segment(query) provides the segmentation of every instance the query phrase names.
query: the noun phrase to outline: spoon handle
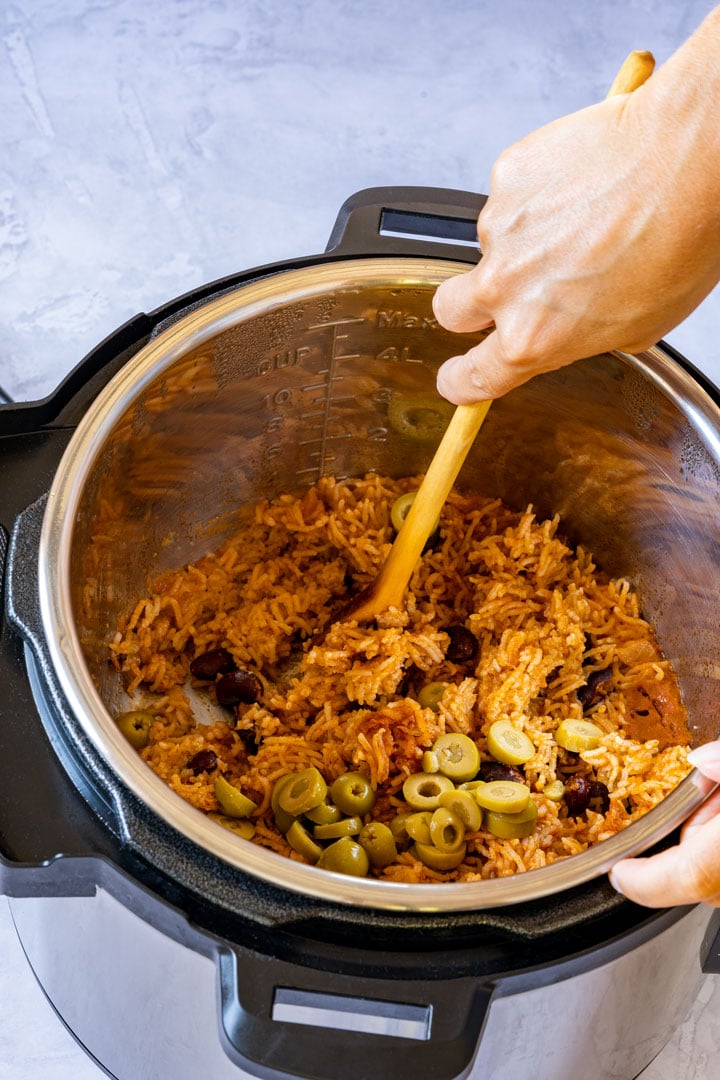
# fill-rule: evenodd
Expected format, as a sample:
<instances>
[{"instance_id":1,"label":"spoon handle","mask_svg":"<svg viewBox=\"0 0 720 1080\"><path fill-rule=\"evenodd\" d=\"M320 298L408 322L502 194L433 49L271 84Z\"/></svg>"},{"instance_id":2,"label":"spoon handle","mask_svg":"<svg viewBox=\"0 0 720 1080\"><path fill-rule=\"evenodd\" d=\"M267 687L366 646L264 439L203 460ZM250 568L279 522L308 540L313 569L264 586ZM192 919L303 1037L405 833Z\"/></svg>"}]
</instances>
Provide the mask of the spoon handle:
<instances>
[{"instance_id":1,"label":"spoon handle","mask_svg":"<svg viewBox=\"0 0 720 1080\"><path fill-rule=\"evenodd\" d=\"M402 608L406 589L427 540L433 531L439 514L491 405L491 400L467 405L458 405L455 411L391 550L372 586L358 597L348 616L360 622L369 620L390 607ZM633 51L625 59L612 84L607 96L631 92L644 83L652 73L655 61L651 53L646 51Z\"/></svg>"},{"instance_id":2,"label":"spoon handle","mask_svg":"<svg viewBox=\"0 0 720 1080\"><path fill-rule=\"evenodd\" d=\"M439 511L443 506L490 407L491 400L467 405L459 405L455 410L399 533L364 603L353 610L351 617L360 621L367 620L388 607L402 608L406 587L428 538L435 528Z\"/></svg>"}]
</instances>

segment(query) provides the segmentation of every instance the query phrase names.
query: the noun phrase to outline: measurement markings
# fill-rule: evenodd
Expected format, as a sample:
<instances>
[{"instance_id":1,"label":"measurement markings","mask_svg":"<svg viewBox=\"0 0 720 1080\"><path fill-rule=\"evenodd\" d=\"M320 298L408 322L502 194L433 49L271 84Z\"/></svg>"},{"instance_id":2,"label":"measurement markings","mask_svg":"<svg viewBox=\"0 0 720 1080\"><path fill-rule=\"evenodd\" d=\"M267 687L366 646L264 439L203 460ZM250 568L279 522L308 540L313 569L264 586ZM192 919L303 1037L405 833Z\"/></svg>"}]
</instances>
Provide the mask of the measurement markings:
<instances>
[{"instance_id":1,"label":"measurement markings","mask_svg":"<svg viewBox=\"0 0 720 1080\"><path fill-rule=\"evenodd\" d=\"M332 407L339 403L353 402L354 398L347 394L333 398L334 384L342 381L343 375L336 370L339 361L361 359L362 353L341 350L348 349L350 334L342 332L342 328L368 322L364 317L342 317L309 326L308 331L330 331L330 342L328 367L317 372L316 377L326 376L322 382L316 382L303 387L303 393L321 392L325 396L316 403L323 406L317 411L311 407L308 411L301 414L302 419L308 421L318 420L319 436L299 442L298 446L315 446L319 448L311 452L310 457L317 458L319 474L336 458L328 446L329 440L352 438L349 434L331 435L327 430L332 417ZM316 472L315 467L297 470L299 475Z\"/></svg>"}]
</instances>

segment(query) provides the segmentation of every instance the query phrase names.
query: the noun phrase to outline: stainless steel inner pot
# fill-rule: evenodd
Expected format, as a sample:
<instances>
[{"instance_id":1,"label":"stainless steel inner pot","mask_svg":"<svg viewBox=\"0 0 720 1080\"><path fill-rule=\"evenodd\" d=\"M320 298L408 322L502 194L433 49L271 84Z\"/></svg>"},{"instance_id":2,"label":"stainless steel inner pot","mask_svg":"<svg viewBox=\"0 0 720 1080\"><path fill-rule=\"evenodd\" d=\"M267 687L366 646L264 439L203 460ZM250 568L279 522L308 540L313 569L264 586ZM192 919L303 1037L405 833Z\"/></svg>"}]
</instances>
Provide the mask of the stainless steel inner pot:
<instances>
[{"instance_id":1,"label":"stainless steel inner pot","mask_svg":"<svg viewBox=\"0 0 720 1080\"><path fill-rule=\"evenodd\" d=\"M420 474L430 460L435 445L397 430L394 404L410 407L434 393L435 372L441 360L468 347L474 336L448 334L433 319L430 300L438 283L468 266L440 259L384 257L328 262L274 274L213 299L163 328L111 381L84 416L57 471L45 514L39 559L42 621L61 686L90 740L127 786L162 819L230 865L287 889L349 904L417 911L480 909L518 902L568 888L605 872L620 856L645 849L672 831L706 795L704 781L694 772L657 808L625 832L579 856L520 876L480 883L414 886L345 878L290 861L233 836L184 802L152 774L120 734L114 722L123 691L107 659L107 644L118 623L159 570L180 565L217 546L236 526L241 508L264 496L302 489L327 473L345 477L373 470L394 475ZM637 356L604 354L540 377L494 403L458 483L502 498L517 509L532 503L540 516L560 515L563 535L590 548L603 570L630 578L680 679L696 744L716 736L720 645L715 599L720 594L719 501L720 477L720 409L698 381L661 346Z\"/></svg>"}]
</instances>

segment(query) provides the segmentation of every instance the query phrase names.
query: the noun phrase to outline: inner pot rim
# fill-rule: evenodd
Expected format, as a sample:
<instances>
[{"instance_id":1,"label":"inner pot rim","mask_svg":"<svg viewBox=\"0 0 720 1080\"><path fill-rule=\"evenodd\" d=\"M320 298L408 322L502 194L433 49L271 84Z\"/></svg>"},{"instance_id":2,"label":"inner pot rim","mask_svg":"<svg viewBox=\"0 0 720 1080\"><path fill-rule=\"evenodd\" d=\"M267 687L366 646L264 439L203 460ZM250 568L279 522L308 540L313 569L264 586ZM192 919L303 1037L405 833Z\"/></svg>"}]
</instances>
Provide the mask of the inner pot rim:
<instances>
[{"instance_id":1,"label":"inner pot rim","mask_svg":"<svg viewBox=\"0 0 720 1080\"><path fill-rule=\"evenodd\" d=\"M575 887L607 872L619 859L647 850L678 827L708 796L708 782L695 769L660 804L622 832L584 852L542 868L488 881L416 885L350 877L305 865L237 837L215 823L169 788L142 760L120 732L101 699L86 664L76 631L69 584L74 521L88 476L113 427L145 387L182 356L225 329L290 302L306 300L333 289L376 284L426 288L468 269L466 264L447 260L385 257L323 263L262 278L208 302L170 325L140 350L104 388L82 418L55 473L44 516L39 551L39 599L43 627L54 668L71 709L96 751L139 801L184 836L238 870L299 894L355 906L419 912L480 910L525 902ZM696 381L657 345L638 356L616 353L673 400L712 448L720 463L720 411Z\"/></svg>"}]
</instances>

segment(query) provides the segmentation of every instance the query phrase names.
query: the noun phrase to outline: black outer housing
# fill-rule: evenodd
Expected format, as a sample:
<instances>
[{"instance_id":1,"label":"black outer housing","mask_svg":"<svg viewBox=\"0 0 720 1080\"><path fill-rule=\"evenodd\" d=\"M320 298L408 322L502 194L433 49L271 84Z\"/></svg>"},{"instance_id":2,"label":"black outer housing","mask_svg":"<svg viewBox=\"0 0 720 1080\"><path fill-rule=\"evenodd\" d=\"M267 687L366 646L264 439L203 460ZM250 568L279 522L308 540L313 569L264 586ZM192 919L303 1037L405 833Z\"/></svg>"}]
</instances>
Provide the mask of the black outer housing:
<instances>
[{"instance_id":1,"label":"black outer housing","mask_svg":"<svg viewBox=\"0 0 720 1080\"><path fill-rule=\"evenodd\" d=\"M46 400L0 407L0 585L7 560L6 619L0 626L0 890L8 896L91 896L100 886L170 937L217 959L222 1006L221 1033L228 1056L258 1076L355 1077L396 1075L400 1053L407 1068L429 1080L464 1076L470 1067L491 995L515 992L591 969L655 936L686 913L688 908L652 912L618 897L604 878L555 897L491 911L428 914L399 913L326 903L269 885L227 866L171 829L129 792L89 744L57 685L42 631L37 594L37 548L45 495L73 430L105 383L162 327L215 296L261 278L325 261L403 255L476 261L479 254L452 241L472 239L484 197L469 193L405 187L371 189L353 195L342 207L325 253L246 271L203 286L149 313L135 316L96 347ZM432 1038L420 1041L284 1024L270 1019L274 989L280 986L387 1002L432 1006ZM715 922L702 948L707 970L717 970L720 962ZM667 345L663 345L718 401L718 390ZM7 535L15 532L6 560Z\"/></svg>"}]
</instances>

